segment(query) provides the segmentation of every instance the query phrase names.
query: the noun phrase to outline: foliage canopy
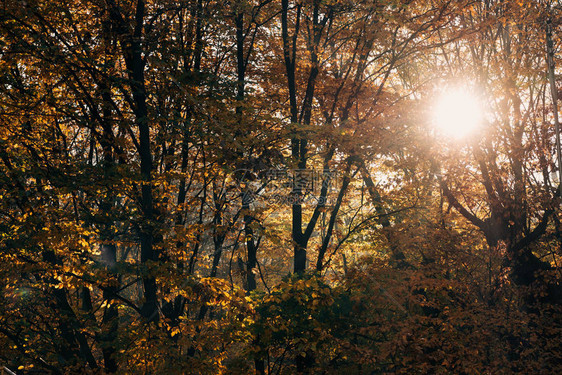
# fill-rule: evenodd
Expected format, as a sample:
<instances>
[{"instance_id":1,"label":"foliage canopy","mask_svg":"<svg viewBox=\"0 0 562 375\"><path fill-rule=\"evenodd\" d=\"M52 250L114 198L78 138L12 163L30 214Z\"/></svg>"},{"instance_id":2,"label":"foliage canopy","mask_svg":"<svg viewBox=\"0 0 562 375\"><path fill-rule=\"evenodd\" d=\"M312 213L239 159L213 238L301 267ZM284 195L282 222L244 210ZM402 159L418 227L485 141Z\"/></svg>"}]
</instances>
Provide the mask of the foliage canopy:
<instances>
[{"instance_id":1,"label":"foliage canopy","mask_svg":"<svg viewBox=\"0 0 562 375\"><path fill-rule=\"evenodd\" d=\"M20 373L222 373L226 374L357 373L560 373L562 324L560 193L556 141L558 110L562 6L558 1L452 0L280 0L162 0L6 0L0 7L0 364ZM456 85L484 100L482 130L463 138L447 137L431 124L437 98Z\"/></svg>"}]
</instances>

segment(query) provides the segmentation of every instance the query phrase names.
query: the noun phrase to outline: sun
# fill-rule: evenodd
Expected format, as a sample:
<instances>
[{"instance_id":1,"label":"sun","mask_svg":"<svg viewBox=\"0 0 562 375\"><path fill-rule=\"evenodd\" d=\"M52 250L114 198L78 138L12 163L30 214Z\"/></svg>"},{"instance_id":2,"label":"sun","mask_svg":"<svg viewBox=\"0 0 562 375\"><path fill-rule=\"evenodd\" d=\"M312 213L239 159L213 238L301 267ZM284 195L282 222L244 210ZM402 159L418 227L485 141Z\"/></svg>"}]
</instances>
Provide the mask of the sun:
<instances>
[{"instance_id":1,"label":"sun","mask_svg":"<svg viewBox=\"0 0 562 375\"><path fill-rule=\"evenodd\" d=\"M481 126L483 121L483 106L477 95L465 88L461 88L457 87L443 91L438 97L433 112L433 122L440 132L447 136L457 139L465 138L476 133Z\"/></svg>"}]
</instances>

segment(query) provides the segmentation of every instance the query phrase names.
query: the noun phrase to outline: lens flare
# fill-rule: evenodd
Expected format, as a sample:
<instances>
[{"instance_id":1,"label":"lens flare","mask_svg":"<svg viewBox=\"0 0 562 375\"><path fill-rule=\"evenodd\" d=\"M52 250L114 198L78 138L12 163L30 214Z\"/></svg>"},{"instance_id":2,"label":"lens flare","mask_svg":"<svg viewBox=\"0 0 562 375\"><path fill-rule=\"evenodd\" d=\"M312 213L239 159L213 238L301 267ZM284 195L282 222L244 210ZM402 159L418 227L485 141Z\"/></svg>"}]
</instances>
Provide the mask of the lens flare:
<instances>
[{"instance_id":1,"label":"lens flare","mask_svg":"<svg viewBox=\"0 0 562 375\"><path fill-rule=\"evenodd\" d=\"M435 126L445 135L457 139L465 138L475 133L482 124L483 120L483 105L477 96L463 88L454 88L443 92L437 99L436 105L433 110L433 118Z\"/></svg>"}]
</instances>

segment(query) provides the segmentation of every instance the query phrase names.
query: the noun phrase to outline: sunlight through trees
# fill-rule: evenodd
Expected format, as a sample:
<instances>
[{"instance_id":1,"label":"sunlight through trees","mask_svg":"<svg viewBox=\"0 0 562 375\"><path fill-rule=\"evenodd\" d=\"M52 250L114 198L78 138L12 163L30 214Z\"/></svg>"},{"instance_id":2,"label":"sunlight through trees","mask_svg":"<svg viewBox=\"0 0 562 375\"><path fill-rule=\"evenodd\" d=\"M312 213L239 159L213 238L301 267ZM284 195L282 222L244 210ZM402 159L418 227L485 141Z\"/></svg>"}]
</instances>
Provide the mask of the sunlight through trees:
<instances>
[{"instance_id":1,"label":"sunlight through trees","mask_svg":"<svg viewBox=\"0 0 562 375\"><path fill-rule=\"evenodd\" d=\"M459 0L234 0L229 2L210 0L5 0L0 6L0 365L19 374L102 374L106 373L179 374L462 374L561 373L562 241L560 171L556 130L559 125L562 7L559 1Z\"/></svg>"}]
</instances>

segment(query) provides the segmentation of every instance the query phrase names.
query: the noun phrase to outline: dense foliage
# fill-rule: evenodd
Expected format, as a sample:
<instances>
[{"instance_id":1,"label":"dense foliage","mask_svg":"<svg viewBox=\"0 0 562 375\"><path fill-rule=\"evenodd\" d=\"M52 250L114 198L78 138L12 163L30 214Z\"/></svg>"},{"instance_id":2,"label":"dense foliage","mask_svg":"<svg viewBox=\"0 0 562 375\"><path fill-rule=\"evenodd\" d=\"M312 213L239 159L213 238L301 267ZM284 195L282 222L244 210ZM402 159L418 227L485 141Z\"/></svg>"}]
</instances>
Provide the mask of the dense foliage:
<instances>
[{"instance_id":1,"label":"dense foliage","mask_svg":"<svg viewBox=\"0 0 562 375\"><path fill-rule=\"evenodd\" d=\"M562 372L561 205L556 148L562 8L558 1L458 0L229 0L5 0L0 6L0 365L22 374L47 373L357 374L400 373L405 374L558 373ZM463 140L445 136L433 127L431 115L437 96L456 84L478 93L483 100L483 128Z\"/></svg>"}]
</instances>

